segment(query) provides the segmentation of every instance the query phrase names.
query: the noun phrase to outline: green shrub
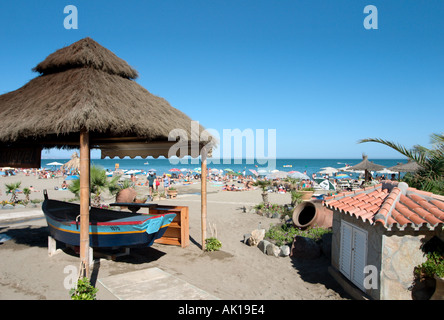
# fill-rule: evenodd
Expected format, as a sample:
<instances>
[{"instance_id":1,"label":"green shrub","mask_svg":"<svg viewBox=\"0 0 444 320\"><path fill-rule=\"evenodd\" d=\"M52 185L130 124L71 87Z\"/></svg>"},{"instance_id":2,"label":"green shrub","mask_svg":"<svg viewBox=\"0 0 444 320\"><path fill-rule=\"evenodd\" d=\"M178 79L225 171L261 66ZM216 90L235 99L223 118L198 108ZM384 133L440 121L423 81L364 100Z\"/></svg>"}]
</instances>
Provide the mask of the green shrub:
<instances>
[{"instance_id":1,"label":"green shrub","mask_svg":"<svg viewBox=\"0 0 444 320\"><path fill-rule=\"evenodd\" d=\"M206 245L205 250L208 251L219 251L222 246L221 242L217 239L213 237L205 239L205 243Z\"/></svg>"},{"instance_id":2,"label":"green shrub","mask_svg":"<svg viewBox=\"0 0 444 320\"><path fill-rule=\"evenodd\" d=\"M77 283L77 287L70 290L71 299L74 300L95 300L98 289L93 287L90 283L89 279L85 277L84 277L80 279L79 278Z\"/></svg>"},{"instance_id":3,"label":"green shrub","mask_svg":"<svg viewBox=\"0 0 444 320\"><path fill-rule=\"evenodd\" d=\"M273 242L278 246L285 245L291 245L295 237L299 235L305 237L310 238L317 242L321 240L323 235L327 233L331 233L330 229L318 227L313 227L303 230L298 228L291 224L283 224L279 225L271 225L268 231L266 232L265 237Z\"/></svg>"},{"instance_id":4,"label":"green shrub","mask_svg":"<svg viewBox=\"0 0 444 320\"><path fill-rule=\"evenodd\" d=\"M419 276L433 277L435 274L439 277L444 277L444 255L438 251L434 251L427 254L427 260L423 263L415 268L415 273Z\"/></svg>"}]
</instances>

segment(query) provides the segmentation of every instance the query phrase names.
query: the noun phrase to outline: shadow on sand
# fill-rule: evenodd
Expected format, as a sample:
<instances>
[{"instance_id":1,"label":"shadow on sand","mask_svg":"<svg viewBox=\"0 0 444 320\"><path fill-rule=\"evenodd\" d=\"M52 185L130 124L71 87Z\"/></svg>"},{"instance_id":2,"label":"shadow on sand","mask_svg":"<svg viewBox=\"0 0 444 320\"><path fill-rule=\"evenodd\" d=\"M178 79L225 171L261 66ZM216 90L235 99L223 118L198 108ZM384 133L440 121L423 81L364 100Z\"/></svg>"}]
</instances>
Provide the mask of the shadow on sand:
<instances>
[{"instance_id":1,"label":"shadow on sand","mask_svg":"<svg viewBox=\"0 0 444 320\"><path fill-rule=\"evenodd\" d=\"M324 255L319 256L321 257L312 260L306 259L301 259L291 258L291 262L293 267L297 270L302 280L314 284L322 284L328 289L332 290L339 294L342 298L347 299L353 299L336 281L328 272L328 268L330 264L330 260Z\"/></svg>"}]
</instances>

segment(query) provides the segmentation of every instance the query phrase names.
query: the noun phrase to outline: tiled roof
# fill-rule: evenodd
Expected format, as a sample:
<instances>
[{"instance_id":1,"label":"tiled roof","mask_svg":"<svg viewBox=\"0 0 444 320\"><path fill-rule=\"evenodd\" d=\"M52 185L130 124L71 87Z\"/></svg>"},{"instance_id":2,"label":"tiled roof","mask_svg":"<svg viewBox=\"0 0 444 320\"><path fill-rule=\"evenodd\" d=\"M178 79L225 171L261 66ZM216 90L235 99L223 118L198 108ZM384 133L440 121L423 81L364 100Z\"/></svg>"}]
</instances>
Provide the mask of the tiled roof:
<instances>
[{"instance_id":1,"label":"tiled roof","mask_svg":"<svg viewBox=\"0 0 444 320\"><path fill-rule=\"evenodd\" d=\"M359 218L372 224L380 223L389 230L396 229L403 230L407 227L411 227L416 230L424 226L431 230L435 229L438 225L444 226L444 196L442 196L408 187L409 186L403 182L384 181L377 185L354 191L340 193L330 197L325 198L324 205L329 208Z\"/></svg>"}]
</instances>

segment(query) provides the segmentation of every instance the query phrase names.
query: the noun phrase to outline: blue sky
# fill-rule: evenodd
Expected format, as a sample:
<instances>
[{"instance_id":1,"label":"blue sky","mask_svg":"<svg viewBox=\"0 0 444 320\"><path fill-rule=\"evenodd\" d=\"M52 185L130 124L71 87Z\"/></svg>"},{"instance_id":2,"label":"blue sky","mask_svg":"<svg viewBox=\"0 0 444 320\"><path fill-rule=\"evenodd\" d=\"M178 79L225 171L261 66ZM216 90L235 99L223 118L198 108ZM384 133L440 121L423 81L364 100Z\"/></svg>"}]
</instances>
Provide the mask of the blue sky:
<instances>
[{"instance_id":1,"label":"blue sky","mask_svg":"<svg viewBox=\"0 0 444 320\"><path fill-rule=\"evenodd\" d=\"M152 93L162 97L207 128L215 129L222 135L222 129L276 129L276 149L278 157L305 158L360 158L363 152L371 158L399 158L399 154L387 147L374 143L356 144L360 138L378 137L397 142L409 147L418 144L428 146L430 133L443 133L444 104L444 2L440 0L417 1L403 0L380 1L340 0L215 0L85 1L19 1L0 3L0 60L4 62L0 71L0 94L18 89L37 75L30 70L55 50L88 36L112 51L136 69L141 75L136 81ZM66 30L62 24L67 15L63 12L65 5L75 5L78 10L78 30ZM367 15L363 11L366 5L375 5L378 11L378 30L366 30L362 22ZM42 157L69 157L71 152L43 152Z\"/></svg>"}]
</instances>

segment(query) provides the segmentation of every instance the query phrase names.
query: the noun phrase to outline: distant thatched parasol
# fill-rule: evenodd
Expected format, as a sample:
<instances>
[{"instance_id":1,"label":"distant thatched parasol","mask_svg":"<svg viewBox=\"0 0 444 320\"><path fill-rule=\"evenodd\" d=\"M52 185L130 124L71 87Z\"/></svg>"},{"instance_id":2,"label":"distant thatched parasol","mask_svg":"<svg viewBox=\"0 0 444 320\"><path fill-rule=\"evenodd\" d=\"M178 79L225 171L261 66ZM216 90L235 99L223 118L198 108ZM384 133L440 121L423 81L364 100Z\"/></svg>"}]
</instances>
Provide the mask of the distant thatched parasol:
<instances>
[{"instance_id":1,"label":"distant thatched parasol","mask_svg":"<svg viewBox=\"0 0 444 320\"><path fill-rule=\"evenodd\" d=\"M74 152L71 157L71 160L62 165L62 169L72 170L79 171L80 167L80 159L77 153L78 152Z\"/></svg>"},{"instance_id":2,"label":"distant thatched parasol","mask_svg":"<svg viewBox=\"0 0 444 320\"><path fill-rule=\"evenodd\" d=\"M363 160L359 163L356 165L349 167L348 170L364 170L365 172L365 181L369 180L370 175L371 177L370 171L377 171L381 170L385 168L383 165L376 164L368 160L368 156L364 154L362 156Z\"/></svg>"},{"instance_id":3,"label":"distant thatched parasol","mask_svg":"<svg viewBox=\"0 0 444 320\"><path fill-rule=\"evenodd\" d=\"M421 169L421 166L416 162L412 160L410 160L406 163L399 163L396 165L388 169L390 170L398 172L415 172L420 169Z\"/></svg>"},{"instance_id":4,"label":"distant thatched parasol","mask_svg":"<svg viewBox=\"0 0 444 320\"><path fill-rule=\"evenodd\" d=\"M173 107L164 99L154 95L134 81L138 76L136 71L113 53L90 38L86 38L53 53L32 70L41 74L19 89L0 96L0 166L31 167L40 167L42 148L80 149L80 256L83 274L88 277L89 219L89 187L90 149L100 149L102 158L109 157L139 156L168 157L175 155L181 157L189 155L195 157L202 156L202 176L206 176L206 156L217 142L209 133L202 138L203 127L192 121L187 115ZM206 224L206 179L201 179L202 249L205 250ZM178 136L184 143L178 145Z\"/></svg>"}]
</instances>

